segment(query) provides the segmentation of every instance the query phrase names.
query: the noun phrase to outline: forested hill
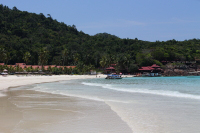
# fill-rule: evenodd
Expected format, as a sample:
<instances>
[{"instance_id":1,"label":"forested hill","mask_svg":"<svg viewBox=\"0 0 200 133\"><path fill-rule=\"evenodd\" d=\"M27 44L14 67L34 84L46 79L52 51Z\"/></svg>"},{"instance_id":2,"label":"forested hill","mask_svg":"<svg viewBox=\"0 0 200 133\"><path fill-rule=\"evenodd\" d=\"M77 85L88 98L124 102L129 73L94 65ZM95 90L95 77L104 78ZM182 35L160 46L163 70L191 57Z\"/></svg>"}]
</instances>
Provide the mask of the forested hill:
<instances>
[{"instance_id":1,"label":"forested hill","mask_svg":"<svg viewBox=\"0 0 200 133\"><path fill-rule=\"evenodd\" d=\"M109 66L109 64L117 64L117 69L127 69L128 71L132 71L136 70L137 66L146 65L151 65L154 63L161 64L160 62L164 60L193 60L200 57L200 40L196 39L181 41L171 40L164 42L163 41L149 42L136 39L124 39L105 33L101 33L91 36L81 31L77 30L75 25L70 26L62 22L59 22L49 14L45 17L42 13L38 14L21 11L14 7L10 9L6 6L0 4L0 62L3 62L7 64L13 64L17 62L24 62L28 64L39 64L43 65L47 64L64 65L76 65L80 67L86 66L103 67Z\"/></svg>"}]
</instances>

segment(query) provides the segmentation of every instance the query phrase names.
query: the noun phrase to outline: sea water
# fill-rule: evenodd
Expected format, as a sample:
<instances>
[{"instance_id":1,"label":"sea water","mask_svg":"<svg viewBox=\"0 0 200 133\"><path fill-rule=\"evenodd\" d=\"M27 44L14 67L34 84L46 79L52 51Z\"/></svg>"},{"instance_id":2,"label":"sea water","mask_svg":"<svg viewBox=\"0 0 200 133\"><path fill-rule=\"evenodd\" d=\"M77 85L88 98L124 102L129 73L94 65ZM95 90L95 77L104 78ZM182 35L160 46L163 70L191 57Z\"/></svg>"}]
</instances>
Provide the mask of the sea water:
<instances>
[{"instance_id":1,"label":"sea water","mask_svg":"<svg viewBox=\"0 0 200 133\"><path fill-rule=\"evenodd\" d=\"M130 128L132 132L137 133L196 133L200 132L200 77L189 76L191 77L141 77L125 78L117 80L109 80L100 78L92 79L71 80L51 83L47 83L34 85L28 89L36 91L54 94L58 95L67 96L84 99L90 100L96 102L98 107L98 102L109 106L112 111Z\"/></svg>"}]
</instances>

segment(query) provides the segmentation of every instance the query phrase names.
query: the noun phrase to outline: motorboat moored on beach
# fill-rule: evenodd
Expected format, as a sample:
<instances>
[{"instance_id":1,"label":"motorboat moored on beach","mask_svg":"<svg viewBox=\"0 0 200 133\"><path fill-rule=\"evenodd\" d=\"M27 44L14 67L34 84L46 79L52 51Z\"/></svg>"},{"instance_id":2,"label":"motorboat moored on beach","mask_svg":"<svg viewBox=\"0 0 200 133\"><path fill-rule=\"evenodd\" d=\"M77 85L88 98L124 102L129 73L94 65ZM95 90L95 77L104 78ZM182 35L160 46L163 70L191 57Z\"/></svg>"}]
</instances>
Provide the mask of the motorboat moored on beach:
<instances>
[{"instance_id":1,"label":"motorboat moored on beach","mask_svg":"<svg viewBox=\"0 0 200 133\"><path fill-rule=\"evenodd\" d=\"M111 75L106 75L108 76L104 79L121 79L123 78L119 75L115 75L109 74Z\"/></svg>"},{"instance_id":2,"label":"motorboat moored on beach","mask_svg":"<svg viewBox=\"0 0 200 133\"><path fill-rule=\"evenodd\" d=\"M2 76L6 77L8 74L9 73L2 72L4 73L0 73Z\"/></svg>"}]
</instances>

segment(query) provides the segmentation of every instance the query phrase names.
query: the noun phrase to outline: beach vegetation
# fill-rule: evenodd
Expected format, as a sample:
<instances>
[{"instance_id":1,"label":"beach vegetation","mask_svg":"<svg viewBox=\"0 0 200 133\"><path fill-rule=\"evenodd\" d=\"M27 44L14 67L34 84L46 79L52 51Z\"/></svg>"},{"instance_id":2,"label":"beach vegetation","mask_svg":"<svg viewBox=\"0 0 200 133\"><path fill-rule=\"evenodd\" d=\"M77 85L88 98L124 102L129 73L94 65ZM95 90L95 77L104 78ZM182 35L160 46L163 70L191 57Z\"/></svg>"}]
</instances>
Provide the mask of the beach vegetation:
<instances>
[{"instance_id":1,"label":"beach vegetation","mask_svg":"<svg viewBox=\"0 0 200 133\"><path fill-rule=\"evenodd\" d=\"M95 35L89 35L77 29L75 25L68 25L62 22L59 22L49 14L46 16L43 14L30 13L26 11L21 11L15 7L11 9L1 3L0 8L0 62L7 64L13 65L18 62L24 62L27 64L38 65L45 66L43 65L72 66L76 66L76 68L48 68L48 70L43 69L42 71L57 74L69 74L76 73L83 74L96 69L104 72L105 68L115 64L116 72L132 73L137 72L139 67L144 66L150 66L153 64L163 66L162 62L179 61L193 61L200 58L200 39L193 39L181 41L178 41L174 39L166 41L160 41L152 42L140 40L138 38L132 39L126 38L122 38L106 33L98 33ZM38 72L39 68L27 68L27 71ZM22 71L20 68L16 67L14 71ZM4 68L0 65L0 72Z\"/></svg>"},{"instance_id":2,"label":"beach vegetation","mask_svg":"<svg viewBox=\"0 0 200 133\"><path fill-rule=\"evenodd\" d=\"M30 53L30 52L25 52L23 57L23 61L24 60L27 65L31 56Z\"/></svg>"}]
</instances>

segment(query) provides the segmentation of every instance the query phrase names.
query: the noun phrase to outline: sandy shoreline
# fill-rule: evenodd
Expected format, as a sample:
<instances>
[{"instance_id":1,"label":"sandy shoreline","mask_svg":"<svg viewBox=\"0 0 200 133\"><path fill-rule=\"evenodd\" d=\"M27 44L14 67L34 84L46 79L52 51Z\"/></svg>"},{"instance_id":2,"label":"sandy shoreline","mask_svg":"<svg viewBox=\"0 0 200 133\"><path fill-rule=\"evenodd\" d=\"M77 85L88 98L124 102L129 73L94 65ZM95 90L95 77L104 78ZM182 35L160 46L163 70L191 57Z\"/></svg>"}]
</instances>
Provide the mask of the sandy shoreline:
<instances>
[{"instance_id":1,"label":"sandy shoreline","mask_svg":"<svg viewBox=\"0 0 200 133\"><path fill-rule=\"evenodd\" d=\"M0 90L2 90L7 89L11 87L15 87L19 86L35 84L49 82L53 82L65 80L80 79L98 78L104 78L107 76L105 75L98 75L96 78L96 75L61 75L45 76L14 76L16 75L12 76L10 76L10 75L6 77L0 76Z\"/></svg>"},{"instance_id":2,"label":"sandy shoreline","mask_svg":"<svg viewBox=\"0 0 200 133\"><path fill-rule=\"evenodd\" d=\"M48 132L48 133L63 132L79 132L83 133L94 132L120 133L122 132L126 133L130 133L131 131L127 124L121 120L121 119L116 113L112 111L110 107L103 102L94 101L85 99L46 93L31 90L27 90L28 85L47 82L53 82L65 80L79 79L83 79L96 78L96 75L64 75L60 76L30 76L18 77L16 76L0 77L0 88L3 92L4 96L0 98L0 133L14 133L12 132L18 133L39 132L43 133ZM16 87L19 86L23 86L24 89L18 90L6 89L12 87ZM98 78L105 78L107 75L98 75L97 79Z\"/></svg>"},{"instance_id":3,"label":"sandy shoreline","mask_svg":"<svg viewBox=\"0 0 200 133\"><path fill-rule=\"evenodd\" d=\"M0 76L0 90L2 90L7 89L11 87L15 87L19 86L35 84L49 82L53 82L65 80L80 79L85 79L100 78L104 78L107 76L102 74L101 75L97 75L97 78L96 75L61 75L45 76L22 76L10 75L6 77ZM126 78L127 77L132 77L135 75L123 75L122 77Z\"/></svg>"}]
</instances>

